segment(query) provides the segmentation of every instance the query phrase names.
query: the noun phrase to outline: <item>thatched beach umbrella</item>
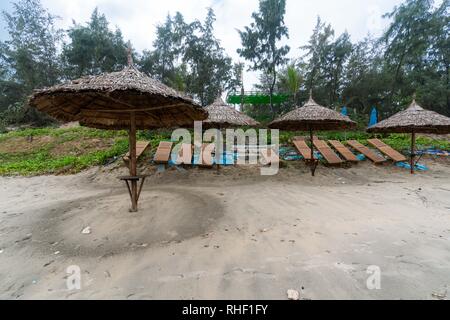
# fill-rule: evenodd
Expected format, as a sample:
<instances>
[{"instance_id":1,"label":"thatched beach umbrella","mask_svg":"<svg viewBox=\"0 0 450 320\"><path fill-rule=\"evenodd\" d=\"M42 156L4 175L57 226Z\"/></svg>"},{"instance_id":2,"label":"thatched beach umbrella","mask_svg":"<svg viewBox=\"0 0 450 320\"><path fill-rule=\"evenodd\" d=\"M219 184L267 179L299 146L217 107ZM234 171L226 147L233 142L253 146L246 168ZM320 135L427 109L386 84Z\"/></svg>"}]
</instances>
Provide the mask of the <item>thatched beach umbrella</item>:
<instances>
[{"instance_id":1,"label":"thatched beach umbrella","mask_svg":"<svg viewBox=\"0 0 450 320\"><path fill-rule=\"evenodd\" d=\"M422 133L445 134L450 133L450 118L429 110L424 109L418 105L414 96L412 103L406 110L399 112L388 118L368 128L367 131L374 133L411 133L411 156L410 163L412 175L414 173L415 141L416 137L416 133Z\"/></svg>"},{"instance_id":2,"label":"thatched beach umbrella","mask_svg":"<svg viewBox=\"0 0 450 320\"><path fill-rule=\"evenodd\" d=\"M357 125L350 118L328 108L319 105L313 100L311 91L310 94L310 99L301 107L299 107L275 120L269 124L270 128L295 131L309 131L311 144L311 173L314 176L318 161L314 157L313 131L346 130L354 127Z\"/></svg>"},{"instance_id":3,"label":"thatched beach umbrella","mask_svg":"<svg viewBox=\"0 0 450 320\"><path fill-rule=\"evenodd\" d=\"M129 48L128 59L128 66L119 72L107 73L96 76L89 76L41 90L36 90L29 100L29 105L62 121L79 121L81 125L95 128L116 130L125 129L129 130L130 160L129 177L121 177L126 181L130 194L132 205L132 211L137 211L137 205L139 196L145 176L138 176L136 165L136 130L187 126L194 121L206 120L207 112L193 102L190 98L143 74L134 67ZM137 189L137 182L142 179L139 191ZM129 180L131 184L131 189L128 184Z\"/></svg>"},{"instance_id":4,"label":"thatched beach umbrella","mask_svg":"<svg viewBox=\"0 0 450 320\"><path fill-rule=\"evenodd\" d=\"M227 104L219 97L210 105L204 108L208 113L208 117L203 123L203 127L208 128L224 128L246 126L257 126L260 124L258 122L245 114L236 110L235 108Z\"/></svg>"}]
</instances>

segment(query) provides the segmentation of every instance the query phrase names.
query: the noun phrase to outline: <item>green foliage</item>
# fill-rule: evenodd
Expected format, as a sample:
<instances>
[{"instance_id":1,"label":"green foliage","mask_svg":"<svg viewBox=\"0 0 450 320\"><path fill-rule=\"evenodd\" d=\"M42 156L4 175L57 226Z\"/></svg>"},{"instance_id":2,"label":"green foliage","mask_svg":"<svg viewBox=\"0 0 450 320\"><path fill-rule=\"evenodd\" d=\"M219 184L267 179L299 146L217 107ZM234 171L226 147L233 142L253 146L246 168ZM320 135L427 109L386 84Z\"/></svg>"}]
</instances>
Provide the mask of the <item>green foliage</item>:
<instances>
[{"instance_id":1,"label":"green foliage","mask_svg":"<svg viewBox=\"0 0 450 320\"><path fill-rule=\"evenodd\" d=\"M75 23L67 32L70 42L64 45L62 56L65 69L65 76L68 78L77 78L81 76L121 70L127 64L127 56L126 45L123 39L121 31L117 28L114 32L110 30L108 21L104 15L99 13L97 7L92 14L89 22L84 26Z\"/></svg>"},{"instance_id":2,"label":"green foliage","mask_svg":"<svg viewBox=\"0 0 450 320\"><path fill-rule=\"evenodd\" d=\"M349 36L346 32L336 38L332 26L319 20L307 45L302 47L305 53L297 62L297 67L305 81L298 98L303 101L307 100L309 88L313 88L315 100L324 105L336 108L344 105L357 112L350 115L357 120L363 115L368 115L372 107L376 105L383 119L402 109L410 103L412 95L416 92L419 101L423 106L446 115L450 115L450 28L449 0L444 0L438 7L433 0L406 0L383 17L390 19L389 27L379 39L367 38L357 43L351 43ZM286 86L281 81L278 86ZM287 109L280 108L281 113Z\"/></svg>"},{"instance_id":3,"label":"green foliage","mask_svg":"<svg viewBox=\"0 0 450 320\"><path fill-rule=\"evenodd\" d=\"M7 25L7 31L10 39L0 43L0 64L3 69L0 73L0 110L9 113L8 108L11 112L11 106L14 106L13 113L20 109L20 117L14 121L34 122L38 124L50 123L49 118L33 110L28 110L25 102L27 97L33 89L52 85L58 82L61 72L57 49L62 37L62 31L55 26L56 18L43 8L39 0L20 0L13 4L13 12L9 13L4 11L2 15Z\"/></svg>"},{"instance_id":4,"label":"green foliage","mask_svg":"<svg viewBox=\"0 0 450 320\"><path fill-rule=\"evenodd\" d=\"M174 87L191 95L199 101L201 105L205 106L212 103L225 88L231 88L236 86L239 66L235 66L233 71L232 61L225 53L214 33L215 13L210 7L204 22L196 20L190 23L186 22L180 12L173 17L167 16L165 23L157 26L156 38L153 51L145 51L139 62L140 68L145 72L155 77L167 85Z\"/></svg>"},{"instance_id":5,"label":"green foliage","mask_svg":"<svg viewBox=\"0 0 450 320\"><path fill-rule=\"evenodd\" d=\"M252 62L251 69L257 71L263 71L268 80L268 93L272 99L277 79L277 67L287 62L286 56L290 50L289 46L284 45L278 46L278 42L288 35L288 29L285 25L284 18L286 7L286 0L259 0L259 11L252 14L253 22L242 31L239 30L242 44L242 48L237 50L240 56L247 60ZM272 112L272 116L274 116L273 102L271 98L270 107Z\"/></svg>"},{"instance_id":6,"label":"green foliage","mask_svg":"<svg viewBox=\"0 0 450 320\"><path fill-rule=\"evenodd\" d=\"M128 148L128 143L127 136L125 131L113 131L99 130L80 127L79 128L61 129L48 128L28 129L0 134L0 143L8 143L9 139L18 138L47 136L54 138L48 143L33 149L20 152L8 153L0 153L0 175L9 175L13 174L30 175L64 172L69 172L73 173L95 165L100 165L113 157L125 153ZM58 146L64 143L72 141L78 141L89 138L106 139L114 139L115 143L109 148L105 150L97 150L84 153L80 155L52 154L51 151Z\"/></svg>"}]
</instances>

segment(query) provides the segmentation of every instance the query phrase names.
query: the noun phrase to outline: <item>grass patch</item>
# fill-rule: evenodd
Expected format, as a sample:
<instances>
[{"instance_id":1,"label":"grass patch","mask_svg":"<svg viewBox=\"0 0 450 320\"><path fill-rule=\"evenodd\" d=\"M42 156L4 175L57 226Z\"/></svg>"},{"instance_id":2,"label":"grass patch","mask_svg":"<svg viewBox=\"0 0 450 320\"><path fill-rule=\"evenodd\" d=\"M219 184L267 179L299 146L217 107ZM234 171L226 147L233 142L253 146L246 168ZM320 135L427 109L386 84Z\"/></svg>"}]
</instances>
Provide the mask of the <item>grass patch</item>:
<instances>
[{"instance_id":1,"label":"grass patch","mask_svg":"<svg viewBox=\"0 0 450 320\"><path fill-rule=\"evenodd\" d=\"M111 131L91 129L82 127L59 129L50 128L28 129L0 135L0 175L33 175L59 173L75 173L92 166L104 164L108 159L125 153L128 148L127 136L125 131Z\"/></svg>"}]
</instances>

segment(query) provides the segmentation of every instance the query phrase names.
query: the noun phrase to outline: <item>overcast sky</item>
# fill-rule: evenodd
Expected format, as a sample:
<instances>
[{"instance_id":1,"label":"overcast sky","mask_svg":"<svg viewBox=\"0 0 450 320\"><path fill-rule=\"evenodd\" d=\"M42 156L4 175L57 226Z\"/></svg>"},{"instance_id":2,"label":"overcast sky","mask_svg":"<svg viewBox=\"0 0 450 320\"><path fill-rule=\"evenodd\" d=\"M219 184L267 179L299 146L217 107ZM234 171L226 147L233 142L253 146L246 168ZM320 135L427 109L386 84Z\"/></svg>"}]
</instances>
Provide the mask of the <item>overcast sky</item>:
<instances>
[{"instance_id":1,"label":"overcast sky","mask_svg":"<svg viewBox=\"0 0 450 320\"><path fill-rule=\"evenodd\" d=\"M72 24L72 19L79 23L87 22L95 7L105 14L112 26L118 26L122 31L126 40L130 39L138 51L151 47L155 34L155 26L164 21L168 13L173 14L177 11L181 12L187 21L195 19L203 20L206 14L206 8L212 7L216 13L217 19L215 27L216 33L227 53L236 63L243 60L237 55L236 50L240 45L240 39L236 29L241 29L251 22L251 14L258 9L258 0L112 0L41 0L44 6L54 14L60 16L59 26L65 29ZM390 11L403 0L287 0L285 22L289 30L290 57L297 57L299 53L299 47L305 44L309 38L318 16L332 25L338 35L347 30L354 41L360 40L368 34L379 35L386 26L388 22L380 16ZM245 80L246 89L251 89L252 84L256 83L256 73L245 73ZM11 7L10 0L0 0L0 9L10 11ZM0 37L3 41L6 36L4 29L5 25L3 20L0 24Z\"/></svg>"}]
</instances>

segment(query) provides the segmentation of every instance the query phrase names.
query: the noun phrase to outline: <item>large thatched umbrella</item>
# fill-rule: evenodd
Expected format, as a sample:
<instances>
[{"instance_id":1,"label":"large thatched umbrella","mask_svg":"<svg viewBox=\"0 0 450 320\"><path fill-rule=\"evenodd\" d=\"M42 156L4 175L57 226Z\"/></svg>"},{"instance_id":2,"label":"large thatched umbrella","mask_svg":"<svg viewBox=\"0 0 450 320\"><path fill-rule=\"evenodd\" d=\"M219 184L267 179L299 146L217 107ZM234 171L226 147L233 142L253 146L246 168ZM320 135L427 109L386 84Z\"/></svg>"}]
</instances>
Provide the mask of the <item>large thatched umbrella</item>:
<instances>
[{"instance_id":1,"label":"large thatched umbrella","mask_svg":"<svg viewBox=\"0 0 450 320\"><path fill-rule=\"evenodd\" d=\"M406 110L399 112L388 118L368 128L367 131L374 133L411 133L411 160L410 158L411 173L414 174L415 141L416 137L416 133L422 133L445 134L450 133L450 118L444 116L432 111L424 109L416 103L414 96L412 103Z\"/></svg>"},{"instance_id":2,"label":"large thatched umbrella","mask_svg":"<svg viewBox=\"0 0 450 320\"><path fill-rule=\"evenodd\" d=\"M312 93L310 93L310 99L301 107L299 107L275 120L269 124L270 128L295 131L309 131L311 144L311 158L310 162L312 175L314 176L318 161L314 157L313 131L342 130L349 129L354 127L357 125L350 118L328 108L319 105L312 99Z\"/></svg>"},{"instance_id":3,"label":"large thatched umbrella","mask_svg":"<svg viewBox=\"0 0 450 320\"><path fill-rule=\"evenodd\" d=\"M219 97L210 105L204 108L208 113L208 117L203 123L203 127L208 128L223 128L245 126L257 126L260 124L258 122L245 114L236 110L235 108L227 104Z\"/></svg>"},{"instance_id":4,"label":"large thatched umbrella","mask_svg":"<svg viewBox=\"0 0 450 320\"><path fill-rule=\"evenodd\" d=\"M107 73L96 76L89 76L41 90L36 90L29 100L29 105L62 121L79 121L81 125L95 128L116 130L129 129L130 158L129 177L121 177L127 182L132 204L132 211L137 211L137 205L139 196L145 176L138 176L136 165L136 130L186 126L196 121L206 120L207 112L189 98L140 72L134 67L131 57L131 50L129 50L128 59L128 66L120 72ZM142 181L138 192L137 184L142 178ZM128 180L132 184L129 188Z\"/></svg>"}]
</instances>

